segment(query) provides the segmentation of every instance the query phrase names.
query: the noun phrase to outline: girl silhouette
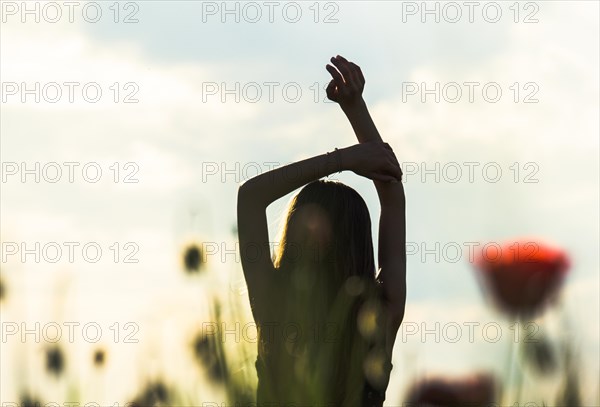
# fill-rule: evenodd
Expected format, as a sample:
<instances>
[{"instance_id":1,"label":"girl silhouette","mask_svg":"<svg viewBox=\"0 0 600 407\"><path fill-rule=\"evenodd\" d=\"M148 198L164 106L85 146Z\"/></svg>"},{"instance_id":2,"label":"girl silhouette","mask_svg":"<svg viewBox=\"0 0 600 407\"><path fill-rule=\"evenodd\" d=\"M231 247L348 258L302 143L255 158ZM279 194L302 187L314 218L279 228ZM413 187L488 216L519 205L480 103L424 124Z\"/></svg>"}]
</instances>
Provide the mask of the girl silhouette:
<instances>
[{"instance_id":1,"label":"girl silhouette","mask_svg":"<svg viewBox=\"0 0 600 407\"><path fill-rule=\"evenodd\" d=\"M360 67L338 55L325 67L333 78L327 88L327 98L338 103L350 122L360 143L293 163L256 176L239 187L237 209L241 259L253 315L258 328L258 356L255 364L258 377L257 406L382 406L392 367L391 358L396 335L404 315L406 293L405 202L400 166L390 146L383 142L372 120L362 97L365 81ZM355 190L339 182L319 180L341 170L348 170L374 181L381 207L378 256L379 271L376 275L369 211L363 199ZM291 200L275 257L271 257L265 208L271 203L303 185L301 191Z\"/></svg>"}]
</instances>

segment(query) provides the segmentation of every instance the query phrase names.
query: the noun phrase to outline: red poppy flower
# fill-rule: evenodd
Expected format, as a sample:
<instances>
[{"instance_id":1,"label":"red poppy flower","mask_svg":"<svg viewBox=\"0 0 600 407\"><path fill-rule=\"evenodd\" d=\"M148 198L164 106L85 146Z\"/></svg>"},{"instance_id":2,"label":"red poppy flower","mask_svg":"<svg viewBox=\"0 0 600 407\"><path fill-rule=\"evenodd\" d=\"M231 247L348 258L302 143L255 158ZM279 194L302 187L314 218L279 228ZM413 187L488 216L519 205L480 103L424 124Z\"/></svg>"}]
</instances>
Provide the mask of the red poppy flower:
<instances>
[{"instance_id":1,"label":"red poppy flower","mask_svg":"<svg viewBox=\"0 0 600 407\"><path fill-rule=\"evenodd\" d=\"M475 265L479 273L480 281L498 308L512 316L525 317L530 317L541 312L547 305L555 300L570 265L569 259L564 251L536 240L521 239L501 245L491 243L486 245L481 252L475 259Z\"/></svg>"},{"instance_id":2,"label":"red poppy flower","mask_svg":"<svg viewBox=\"0 0 600 407\"><path fill-rule=\"evenodd\" d=\"M450 378L436 377L424 379L413 384L409 390L406 399L405 406L408 407L477 407L490 406L495 401L498 384L491 375L482 373L471 376L460 378Z\"/></svg>"}]
</instances>

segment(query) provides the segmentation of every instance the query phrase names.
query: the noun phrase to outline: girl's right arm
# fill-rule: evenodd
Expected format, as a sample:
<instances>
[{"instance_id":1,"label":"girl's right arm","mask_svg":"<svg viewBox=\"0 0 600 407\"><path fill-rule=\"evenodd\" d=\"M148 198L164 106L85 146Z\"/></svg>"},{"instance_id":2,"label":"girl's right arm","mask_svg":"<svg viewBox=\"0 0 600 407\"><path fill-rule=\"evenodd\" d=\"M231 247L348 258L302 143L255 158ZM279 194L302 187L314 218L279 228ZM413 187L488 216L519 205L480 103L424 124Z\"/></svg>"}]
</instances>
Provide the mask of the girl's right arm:
<instances>
[{"instance_id":1,"label":"girl's right arm","mask_svg":"<svg viewBox=\"0 0 600 407\"><path fill-rule=\"evenodd\" d=\"M376 279L381 283L390 317L386 340L388 349L391 352L399 328L404 316L406 297L406 236L405 213L405 195L402 183L384 183L374 180L375 185L379 198L381 209L379 224L379 238L378 259L380 272ZM383 142L381 137L369 113L365 102L362 96L365 80L360 68L339 55L330 61L338 68L339 72L332 65L327 65L327 69L333 77L327 89L327 94L330 99L338 103L347 117L360 143Z\"/></svg>"}]
</instances>

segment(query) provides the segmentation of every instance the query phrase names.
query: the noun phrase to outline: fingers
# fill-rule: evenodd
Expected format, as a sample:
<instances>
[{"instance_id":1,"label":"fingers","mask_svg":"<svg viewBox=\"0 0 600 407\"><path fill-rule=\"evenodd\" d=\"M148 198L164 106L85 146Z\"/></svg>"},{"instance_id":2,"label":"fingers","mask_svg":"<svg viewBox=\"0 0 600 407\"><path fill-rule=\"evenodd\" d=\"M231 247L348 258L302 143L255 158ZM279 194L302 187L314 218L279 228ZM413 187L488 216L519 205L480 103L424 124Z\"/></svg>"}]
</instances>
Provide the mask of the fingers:
<instances>
[{"instance_id":1,"label":"fingers","mask_svg":"<svg viewBox=\"0 0 600 407\"><path fill-rule=\"evenodd\" d=\"M361 81L360 77L358 73L354 67L352 67L353 63L349 63L352 68L351 70L350 68L350 75L351 81L355 86L358 90L361 90L364 85Z\"/></svg>"},{"instance_id":2,"label":"fingers","mask_svg":"<svg viewBox=\"0 0 600 407\"><path fill-rule=\"evenodd\" d=\"M401 180L403 175L401 169L399 165L394 165L393 168L393 173L396 180Z\"/></svg>"},{"instance_id":3,"label":"fingers","mask_svg":"<svg viewBox=\"0 0 600 407\"><path fill-rule=\"evenodd\" d=\"M379 145L381 157L380 166L378 171L382 173L387 177L390 177L397 182L401 180L403 175L398 161L391 148L388 144L383 142L379 142Z\"/></svg>"},{"instance_id":4,"label":"fingers","mask_svg":"<svg viewBox=\"0 0 600 407\"><path fill-rule=\"evenodd\" d=\"M354 68L354 70L359 79L362 84L365 84L365 79L363 74L359 66L351 62L350 61L350 65Z\"/></svg>"},{"instance_id":5,"label":"fingers","mask_svg":"<svg viewBox=\"0 0 600 407\"><path fill-rule=\"evenodd\" d=\"M357 174L371 179L388 183L392 181L396 183L402 181L402 172L400 165L391 148L388 144L381 141L372 141L370 142L360 143L354 146L353 151L356 151L356 162L354 163L353 170Z\"/></svg>"},{"instance_id":6,"label":"fingers","mask_svg":"<svg viewBox=\"0 0 600 407\"><path fill-rule=\"evenodd\" d=\"M359 67L355 64L350 62L342 56L338 55L330 59L331 64L326 65L327 70L333 78L334 84L329 84L326 89L327 97L331 100L343 105L360 101L364 88L364 77Z\"/></svg>"},{"instance_id":7,"label":"fingers","mask_svg":"<svg viewBox=\"0 0 600 407\"><path fill-rule=\"evenodd\" d=\"M346 83L350 87L355 91L362 91L364 85L361 81L360 77L356 69L355 70L356 65L351 63L344 58L338 55L337 57L331 58L331 62L335 65L342 74Z\"/></svg>"},{"instance_id":8,"label":"fingers","mask_svg":"<svg viewBox=\"0 0 600 407\"><path fill-rule=\"evenodd\" d=\"M393 150L389 144L384 142L383 144L386 149L388 152L388 154L391 159L393 163L399 167L400 166L396 156L395 155L393 151Z\"/></svg>"},{"instance_id":9,"label":"fingers","mask_svg":"<svg viewBox=\"0 0 600 407\"><path fill-rule=\"evenodd\" d=\"M338 55L338 57L341 61L348 66L349 74L355 84L360 88L364 87L365 81L364 76L359 66L352 62L348 61L344 58Z\"/></svg>"},{"instance_id":10,"label":"fingers","mask_svg":"<svg viewBox=\"0 0 600 407\"><path fill-rule=\"evenodd\" d=\"M400 165L391 147L388 143L382 142L382 145L384 149L384 154L387 158L387 162L385 166L385 171L390 174L394 176L396 180L401 180L403 174L402 173Z\"/></svg>"},{"instance_id":11,"label":"fingers","mask_svg":"<svg viewBox=\"0 0 600 407\"><path fill-rule=\"evenodd\" d=\"M401 180L403 174L402 173L400 165L396 158L395 159L395 155L389 163L387 170L392 174L393 174L396 179Z\"/></svg>"},{"instance_id":12,"label":"fingers","mask_svg":"<svg viewBox=\"0 0 600 407\"><path fill-rule=\"evenodd\" d=\"M360 88L364 87L365 81L364 76L359 66L339 55L335 57L331 57L331 61L338 69L341 72L345 79L348 78L353 82L353 84ZM348 80L345 81L348 82Z\"/></svg>"},{"instance_id":13,"label":"fingers","mask_svg":"<svg viewBox=\"0 0 600 407\"><path fill-rule=\"evenodd\" d=\"M388 161L381 164L380 171L384 172L385 174L393 177L398 180L400 180L402 176L402 173L399 165L391 160Z\"/></svg>"},{"instance_id":14,"label":"fingers","mask_svg":"<svg viewBox=\"0 0 600 407\"><path fill-rule=\"evenodd\" d=\"M399 161L398 161L396 156L392 153L391 155L391 159L394 165L395 165L399 167L400 167Z\"/></svg>"},{"instance_id":15,"label":"fingers","mask_svg":"<svg viewBox=\"0 0 600 407\"><path fill-rule=\"evenodd\" d=\"M350 68L347 60L344 58L338 55L337 57L333 57L332 56L331 61L341 73L344 77L346 79L350 79L351 75L350 74ZM348 80L345 81L348 82Z\"/></svg>"},{"instance_id":16,"label":"fingers","mask_svg":"<svg viewBox=\"0 0 600 407\"><path fill-rule=\"evenodd\" d=\"M326 88L326 94L329 100L335 101L337 100L336 95L336 84L334 79L332 79Z\"/></svg>"},{"instance_id":17,"label":"fingers","mask_svg":"<svg viewBox=\"0 0 600 407\"><path fill-rule=\"evenodd\" d=\"M327 71L331 74L331 75L336 84L340 87L344 85L344 80L341 74L332 66L328 64L326 66Z\"/></svg>"}]
</instances>

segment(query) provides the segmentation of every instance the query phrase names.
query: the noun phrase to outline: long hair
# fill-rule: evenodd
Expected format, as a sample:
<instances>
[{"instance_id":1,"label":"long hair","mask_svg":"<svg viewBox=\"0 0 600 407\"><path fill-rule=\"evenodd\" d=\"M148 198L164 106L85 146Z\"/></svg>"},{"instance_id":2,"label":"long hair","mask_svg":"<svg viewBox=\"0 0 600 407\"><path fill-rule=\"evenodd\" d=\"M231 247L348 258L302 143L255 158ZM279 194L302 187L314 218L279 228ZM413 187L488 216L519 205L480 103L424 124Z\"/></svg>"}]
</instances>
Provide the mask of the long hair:
<instances>
[{"instance_id":1,"label":"long hair","mask_svg":"<svg viewBox=\"0 0 600 407\"><path fill-rule=\"evenodd\" d=\"M274 264L284 284L285 303L275 305L282 308L281 318L297 324L300 334L278 351L300 356L301 376L306 379L306 387L297 386L303 397L344 406L359 405L365 372L364 362L371 342L369 327L361 326L360 319L365 320L364 310L373 304L369 301L375 291L375 267L370 216L366 203L357 191L342 183L334 181L317 180L308 184L291 200L281 234L280 244L274 258Z\"/></svg>"}]
</instances>

